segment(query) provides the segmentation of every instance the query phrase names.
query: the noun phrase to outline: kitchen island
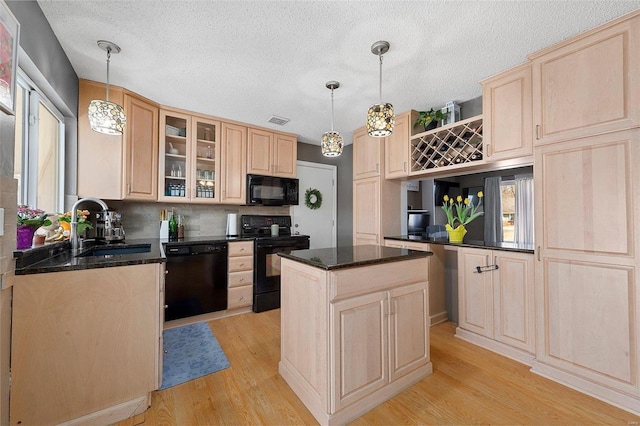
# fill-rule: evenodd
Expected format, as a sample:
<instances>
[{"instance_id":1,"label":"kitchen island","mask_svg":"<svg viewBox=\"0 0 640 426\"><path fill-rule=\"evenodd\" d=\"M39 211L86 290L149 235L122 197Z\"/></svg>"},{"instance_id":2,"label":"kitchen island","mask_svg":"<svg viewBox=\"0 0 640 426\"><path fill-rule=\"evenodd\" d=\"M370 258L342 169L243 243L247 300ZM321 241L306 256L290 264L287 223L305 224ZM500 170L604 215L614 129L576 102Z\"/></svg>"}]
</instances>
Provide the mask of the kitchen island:
<instances>
[{"instance_id":1,"label":"kitchen island","mask_svg":"<svg viewBox=\"0 0 640 426\"><path fill-rule=\"evenodd\" d=\"M281 253L281 355L279 372L321 425L344 424L358 417L432 373L429 349L428 274L430 253L375 245L364 245L323 249L304 250Z\"/></svg>"}]
</instances>

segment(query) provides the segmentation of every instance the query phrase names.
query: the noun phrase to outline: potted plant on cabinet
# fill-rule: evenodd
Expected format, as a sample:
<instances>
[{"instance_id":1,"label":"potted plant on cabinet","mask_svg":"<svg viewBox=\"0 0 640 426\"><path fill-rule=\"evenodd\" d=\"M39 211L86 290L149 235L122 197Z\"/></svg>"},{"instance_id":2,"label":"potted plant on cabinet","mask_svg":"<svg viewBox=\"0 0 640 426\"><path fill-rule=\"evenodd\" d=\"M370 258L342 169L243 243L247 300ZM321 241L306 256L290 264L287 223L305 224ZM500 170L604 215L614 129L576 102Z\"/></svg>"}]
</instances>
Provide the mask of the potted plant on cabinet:
<instances>
[{"instance_id":1,"label":"potted plant on cabinet","mask_svg":"<svg viewBox=\"0 0 640 426\"><path fill-rule=\"evenodd\" d=\"M432 107L429 111L418 111L418 117L414 124L414 128L420 125L423 125L426 131L433 129L437 127L437 121L441 121L445 120L448 116L449 112L443 112L439 109L435 111Z\"/></svg>"}]
</instances>

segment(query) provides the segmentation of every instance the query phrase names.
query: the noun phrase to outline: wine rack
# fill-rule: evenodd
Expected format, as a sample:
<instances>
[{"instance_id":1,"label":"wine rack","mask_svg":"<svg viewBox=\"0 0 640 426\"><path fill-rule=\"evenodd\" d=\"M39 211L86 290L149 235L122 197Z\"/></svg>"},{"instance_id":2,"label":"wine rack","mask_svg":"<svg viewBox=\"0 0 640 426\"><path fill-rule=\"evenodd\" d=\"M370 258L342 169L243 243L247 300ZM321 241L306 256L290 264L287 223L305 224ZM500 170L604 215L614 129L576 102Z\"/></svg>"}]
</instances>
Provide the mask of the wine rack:
<instances>
[{"instance_id":1,"label":"wine rack","mask_svg":"<svg viewBox=\"0 0 640 426\"><path fill-rule=\"evenodd\" d=\"M483 126L482 116L481 115L413 136L410 143L411 157L411 172L418 172L438 168L462 164L482 160L483 156L482 132Z\"/></svg>"}]
</instances>

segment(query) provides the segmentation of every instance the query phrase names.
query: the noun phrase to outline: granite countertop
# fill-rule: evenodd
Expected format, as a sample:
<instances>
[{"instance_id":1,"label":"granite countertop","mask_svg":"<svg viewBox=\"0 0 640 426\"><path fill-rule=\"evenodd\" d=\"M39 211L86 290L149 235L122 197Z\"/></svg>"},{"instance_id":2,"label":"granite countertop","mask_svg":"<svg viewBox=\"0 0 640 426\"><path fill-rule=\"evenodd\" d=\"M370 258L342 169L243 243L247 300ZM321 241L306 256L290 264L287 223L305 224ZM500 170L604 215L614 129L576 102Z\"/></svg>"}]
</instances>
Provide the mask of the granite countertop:
<instances>
[{"instance_id":1,"label":"granite countertop","mask_svg":"<svg viewBox=\"0 0 640 426\"><path fill-rule=\"evenodd\" d=\"M425 234L420 235L408 235L384 237L385 239L432 244L436 244L466 247L489 249L505 251L512 251L528 253L534 253L534 244L526 244L503 242L490 243L479 240L467 240L465 239L463 243L450 243L448 238L437 238L429 237Z\"/></svg>"},{"instance_id":2,"label":"granite countertop","mask_svg":"<svg viewBox=\"0 0 640 426\"><path fill-rule=\"evenodd\" d=\"M347 246L331 248L299 250L292 251L289 253L278 253L279 256L300 262L308 265L326 270L333 270L407 260L425 257L432 255L432 253L427 251L420 251L374 245L360 245L358 246Z\"/></svg>"},{"instance_id":3,"label":"granite countertop","mask_svg":"<svg viewBox=\"0 0 640 426\"><path fill-rule=\"evenodd\" d=\"M113 243L106 245L87 242L84 250L76 256L72 255L70 242L66 241L38 246L25 250L15 251L16 267L15 274L20 275L89 269L165 262L166 258L163 245L180 245L198 243L211 243L237 241L251 241L253 238L241 238L221 236L203 236L201 237L190 237L174 241L170 241L166 239L151 238L147 239L127 239L121 243ZM82 254L91 250L95 247L106 247L134 249L149 246L149 251L140 253L112 254L82 256Z\"/></svg>"}]
</instances>

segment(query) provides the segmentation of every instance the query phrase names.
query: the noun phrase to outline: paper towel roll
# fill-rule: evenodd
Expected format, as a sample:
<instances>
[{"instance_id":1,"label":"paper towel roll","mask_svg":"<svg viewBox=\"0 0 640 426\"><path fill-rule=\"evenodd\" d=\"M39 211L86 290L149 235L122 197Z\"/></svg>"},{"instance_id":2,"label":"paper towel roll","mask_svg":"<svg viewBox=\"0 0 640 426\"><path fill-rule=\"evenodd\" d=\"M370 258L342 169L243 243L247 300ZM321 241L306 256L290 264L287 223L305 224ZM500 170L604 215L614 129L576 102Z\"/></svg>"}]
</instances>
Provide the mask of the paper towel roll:
<instances>
[{"instance_id":1,"label":"paper towel roll","mask_svg":"<svg viewBox=\"0 0 640 426\"><path fill-rule=\"evenodd\" d=\"M227 219L226 237L227 236L235 237L238 235L237 228L237 214L228 214Z\"/></svg>"},{"instance_id":2,"label":"paper towel roll","mask_svg":"<svg viewBox=\"0 0 640 426\"><path fill-rule=\"evenodd\" d=\"M162 239L168 239L169 237L169 231L168 220L161 220L160 223L160 227L159 238Z\"/></svg>"}]
</instances>

